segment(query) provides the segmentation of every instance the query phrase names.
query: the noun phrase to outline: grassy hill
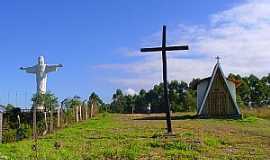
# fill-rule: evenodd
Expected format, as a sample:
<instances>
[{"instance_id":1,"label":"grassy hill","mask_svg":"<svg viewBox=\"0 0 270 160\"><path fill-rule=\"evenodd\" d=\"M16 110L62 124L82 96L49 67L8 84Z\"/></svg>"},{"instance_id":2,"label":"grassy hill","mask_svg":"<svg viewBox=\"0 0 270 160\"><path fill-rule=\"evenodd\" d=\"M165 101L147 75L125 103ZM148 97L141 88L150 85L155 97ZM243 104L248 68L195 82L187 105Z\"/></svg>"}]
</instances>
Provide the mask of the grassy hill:
<instances>
[{"instance_id":1,"label":"grassy hill","mask_svg":"<svg viewBox=\"0 0 270 160\"><path fill-rule=\"evenodd\" d=\"M173 122L173 127L175 136L165 136L165 120L148 120L151 119L162 119L163 114L151 115L134 115L112 114L100 114L95 118L72 126L59 131L54 134L46 136L38 140L38 159L83 159L87 160L94 159L212 159L266 159L270 157L270 120L258 118L251 116L241 120L199 119L192 119L191 116L183 116L183 114L178 114ZM0 159L34 159L35 155L31 148L33 143L30 139L14 143L0 145ZM60 147L54 147L57 143Z\"/></svg>"}]
</instances>

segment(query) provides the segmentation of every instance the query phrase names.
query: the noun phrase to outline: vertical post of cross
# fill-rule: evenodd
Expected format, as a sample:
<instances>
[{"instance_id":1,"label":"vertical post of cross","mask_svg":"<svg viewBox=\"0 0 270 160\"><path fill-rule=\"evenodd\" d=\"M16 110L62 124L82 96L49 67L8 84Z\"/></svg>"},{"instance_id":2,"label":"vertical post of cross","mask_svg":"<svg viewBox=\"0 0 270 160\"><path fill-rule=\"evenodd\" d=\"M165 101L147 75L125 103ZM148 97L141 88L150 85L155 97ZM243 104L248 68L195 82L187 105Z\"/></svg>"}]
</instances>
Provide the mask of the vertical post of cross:
<instances>
[{"instance_id":1,"label":"vertical post of cross","mask_svg":"<svg viewBox=\"0 0 270 160\"><path fill-rule=\"evenodd\" d=\"M164 24L162 34L162 54L163 70L163 80L164 86L163 84L164 90L164 101L166 109L166 115L167 129L168 133L172 133L171 118L170 106L168 94L168 89L167 72L167 65L166 48L166 27Z\"/></svg>"},{"instance_id":2,"label":"vertical post of cross","mask_svg":"<svg viewBox=\"0 0 270 160\"><path fill-rule=\"evenodd\" d=\"M154 52L161 51L162 53L163 72L163 78L164 96L164 101L166 109L166 114L167 130L168 134L171 134L172 132L171 119L171 112L168 93L168 88L167 71L167 62L166 51L186 50L190 49L189 48L187 45L181 46L166 46L166 27L164 24L162 32L162 45L161 47L145 48L141 48L141 52Z\"/></svg>"}]
</instances>

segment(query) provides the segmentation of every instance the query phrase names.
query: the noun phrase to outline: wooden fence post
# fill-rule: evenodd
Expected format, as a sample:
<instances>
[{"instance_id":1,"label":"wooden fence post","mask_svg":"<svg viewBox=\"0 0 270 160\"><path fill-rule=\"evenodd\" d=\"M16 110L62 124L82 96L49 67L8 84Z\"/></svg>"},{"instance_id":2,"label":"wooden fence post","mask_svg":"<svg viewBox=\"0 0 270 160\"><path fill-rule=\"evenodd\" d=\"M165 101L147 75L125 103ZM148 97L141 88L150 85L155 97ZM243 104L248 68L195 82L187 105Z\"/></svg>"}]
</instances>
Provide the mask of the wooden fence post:
<instances>
[{"instance_id":1,"label":"wooden fence post","mask_svg":"<svg viewBox=\"0 0 270 160\"><path fill-rule=\"evenodd\" d=\"M85 113L85 118L87 121L88 117L88 105L84 103Z\"/></svg>"},{"instance_id":2,"label":"wooden fence post","mask_svg":"<svg viewBox=\"0 0 270 160\"><path fill-rule=\"evenodd\" d=\"M33 138L36 142L37 136L37 121L36 117L37 111L37 105L35 102L33 105Z\"/></svg>"},{"instance_id":3,"label":"wooden fence post","mask_svg":"<svg viewBox=\"0 0 270 160\"><path fill-rule=\"evenodd\" d=\"M81 112L82 110L81 115L81 120L85 120L85 113L84 104L82 104L81 107Z\"/></svg>"},{"instance_id":4,"label":"wooden fence post","mask_svg":"<svg viewBox=\"0 0 270 160\"><path fill-rule=\"evenodd\" d=\"M50 128L49 129L51 134L53 132L54 128L54 116L53 118L54 114L54 109L51 109L50 112Z\"/></svg>"},{"instance_id":5,"label":"wooden fence post","mask_svg":"<svg viewBox=\"0 0 270 160\"><path fill-rule=\"evenodd\" d=\"M2 142L2 136L3 122L3 112L0 111L0 145Z\"/></svg>"},{"instance_id":6,"label":"wooden fence post","mask_svg":"<svg viewBox=\"0 0 270 160\"><path fill-rule=\"evenodd\" d=\"M43 136L47 134L48 130L48 126L47 117L47 113L45 109L43 113L45 114L44 115L45 127L45 131L43 131Z\"/></svg>"},{"instance_id":7,"label":"wooden fence post","mask_svg":"<svg viewBox=\"0 0 270 160\"><path fill-rule=\"evenodd\" d=\"M92 102L91 104L90 117L91 119L93 117L93 113L94 105Z\"/></svg>"},{"instance_id":8,"label":"wooden fence post","mask_svg":"<svg viewBox=\"0 0 270 160\"><path fill-rule=\"evenodd\" d=\"M60 114L61 107L58 107L57 112L57 127L60 128L61 126L61 112Z\"/></svg>"},{"instance_id":9,"label":"wooden fence post","mask_svg":"<svg viewBox=\"0 0 270 160\"><path fill-rule=\"evenodd\" d=\"M82 105L80 103L79 110L79 118L81 122L82 119Z\"/></svg>"},{"instance_id":10,"label":"wooden fence post","mask_svg":"<svg viewBox=\"0 0 270 160\"><path fill-rule=\"evenodd\" d=\"M74 107L76 108L76 112L75 110L76 116L76 122L80 121L79 120L78 109L79 111L78 106Z\"/></svg>"}]
</instances>

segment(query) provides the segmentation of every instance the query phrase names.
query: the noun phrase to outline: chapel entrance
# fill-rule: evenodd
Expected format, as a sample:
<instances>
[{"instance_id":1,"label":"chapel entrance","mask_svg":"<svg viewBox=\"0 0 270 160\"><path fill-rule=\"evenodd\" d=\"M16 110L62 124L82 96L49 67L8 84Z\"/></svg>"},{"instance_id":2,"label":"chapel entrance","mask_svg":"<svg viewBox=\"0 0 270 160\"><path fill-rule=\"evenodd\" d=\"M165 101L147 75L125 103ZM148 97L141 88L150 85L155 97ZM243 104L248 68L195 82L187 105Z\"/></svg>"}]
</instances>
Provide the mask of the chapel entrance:
<instances>
[{"instance_id":1,"label":"chapel entrance","mask_svg":"<svg viewBox=\"0 0 270 160\"><path fill-rule=\"evenodd\" d=\"M224 91L222 90L216 89L212 91L209 95L209 101L210 103L208 105L208 112L209 116L221 116L226 115L226 105L227 107L226 99L226 95Z\"/></svg>"}]
</instances>

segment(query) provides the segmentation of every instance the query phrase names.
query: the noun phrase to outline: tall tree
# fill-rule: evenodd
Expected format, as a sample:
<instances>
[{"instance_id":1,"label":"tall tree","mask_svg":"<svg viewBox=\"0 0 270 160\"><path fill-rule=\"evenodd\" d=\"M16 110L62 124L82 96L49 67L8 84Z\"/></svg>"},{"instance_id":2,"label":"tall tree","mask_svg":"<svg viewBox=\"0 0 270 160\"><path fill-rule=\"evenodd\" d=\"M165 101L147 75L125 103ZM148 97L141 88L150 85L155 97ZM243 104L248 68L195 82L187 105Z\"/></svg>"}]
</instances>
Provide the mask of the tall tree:
<instances>
[{"instance_id":1,"label":"tall tree","mask_svg":"<svg viewBox=\"0 0 270 160\"><path fill-rule=\"evenodd\" d=\"M186 99L188 88L188 84L183 81L179 82L175 80L173 81L171 81L169 85L169 94L172 111L175 112L183 111L187 110L188 106Z\"/></svg>"},{"instance_id":2,"label":"tall tree","mask_svg":"<svg viewBox=\"0 0 270 160\"><path fill-rule=\"evenodd\" d=\"M44 105L45 109L49 111L50 115L50 125L49 132L51 132L52 134L53 130L53 126L54 122L52 121L54 121L53 114L55 110L58 105L58 98L53 94L49 92L48 91L45 95L45 101Z\"/></svg>"},{"instance_id":3,"label":"tall tree","mask_svg":"<svg viewBox=\"0 0 270 160\"><path fill-rule=\"evenodd\" d=\"M77 123L80 119L81 115L81 109L80 109L82 102L80 97L79 96L75 96L71 99L71 103L70 101L71 105L71 107L74 109L76 121Z\"/></svg>"},{"instance_id":4,"label":"tall tree","mask_svg":"<svg viewBox=\"0 0 270 160\"><path fill-rule=\"evenodd\" d=\"M48 110L50 113L50 132L54 131L53 130L53 113L55 109L58 104L58 99L54 94L50 92L46 92L45 94L34 94L32 98L32 101L39 105L43 104L45 109L44 110L44 116L45 128L45 132L44 130L43 135L45 135L48 131L47 113Z\"/></svg>"},{"instance_id":5,"label":"tall tree","mask_svg":"<svg viewBox=\"0 0 270 160\"><path fill-rule=\"evenodd\" d=\"M104 107L105 105L105 104L101 98L94 92L92 92L89 97L89 102L93 102L97 104L95 105L98 105L100 107Z\"/></svg>"},{"instance_id":6,"label":"tall tree","mask_svg":"<svg viewBox=\"0 0 270 160\"><path fill-rule=\"evenodd\" d=\"M94 107L96 107L97 111L98 109L100 113L101 112L108 110L104 107L106 107L104 103L100 97L94 92L92 92L89 97L88 102L88 107L89 105L91 109L90 110L90 114L91 112L90 116L92 117L94 112L92 111L94 111Z\"/></svg>"},{"instance_id":7,"label":"tall tree","mask_svg":"<svg viewBox=\"0 0 270 160\"><path fill-rule=\"evenodd\" d=\"M135 109L135 97L131 95L125 95L125 102L124 113L133 113Z\"/></svg>"},{"instance_id":8,"label":"tall tree","mask_svg":"<svg viewBox=\"0 0 270 160\"><path fill-rule=\"evenodd\" d=\"M134 104L135 112L139 113L147 111L146 110L146 108L148 104L147 99L146 101L147 95L146 96L147 92L143 89L141 90L140 90L139 94L134 96Z\"/></svg>"},{"instance_id":9,"label":"tall tree","mask_svg":"<svg viewBox=\"0 0 270 160\"><path fill-rule=\"evenodd\" d=\"M266 76L262 77L262 79L261 80L265 87L265 94L266 100L265 101L267 105L270 105L270 73Z\"/></svg>"},{"instance_id":10,"label":"tall tree","mask_svg":"<svg viewBox=\"0 0 270 160\"><path fill-rule=\"evenodd\" d=\"M112 100L113 100L111 104L111 108L110 106L112 112L123 113L124 113L125 101L124 95L122 91L123 90L118 89L117 88L116 93L113 94L113 96Z\"/></svg>"},{"instance_id":11,"label":"tall tree","mask_svg":"<svg viewBox=\"0 0 270 160\"><path fill-rule=\"evenodd\" d=\"M5 107L5 109L7 112L10 111L16 107L11 104L7 104Z\"/></svg>"},{"instance_id":12,"label":"tall tree","mask_svg":"<svg viewBox=\"0 0 270 160\"><path fill-rule=\"evenodd\" d=\"M191 82L189 84L189 88L193 90L196 90L197 88L198 83L199 85L200 79L198 78L193 78Z\"/></svg>"}]
</instances>

